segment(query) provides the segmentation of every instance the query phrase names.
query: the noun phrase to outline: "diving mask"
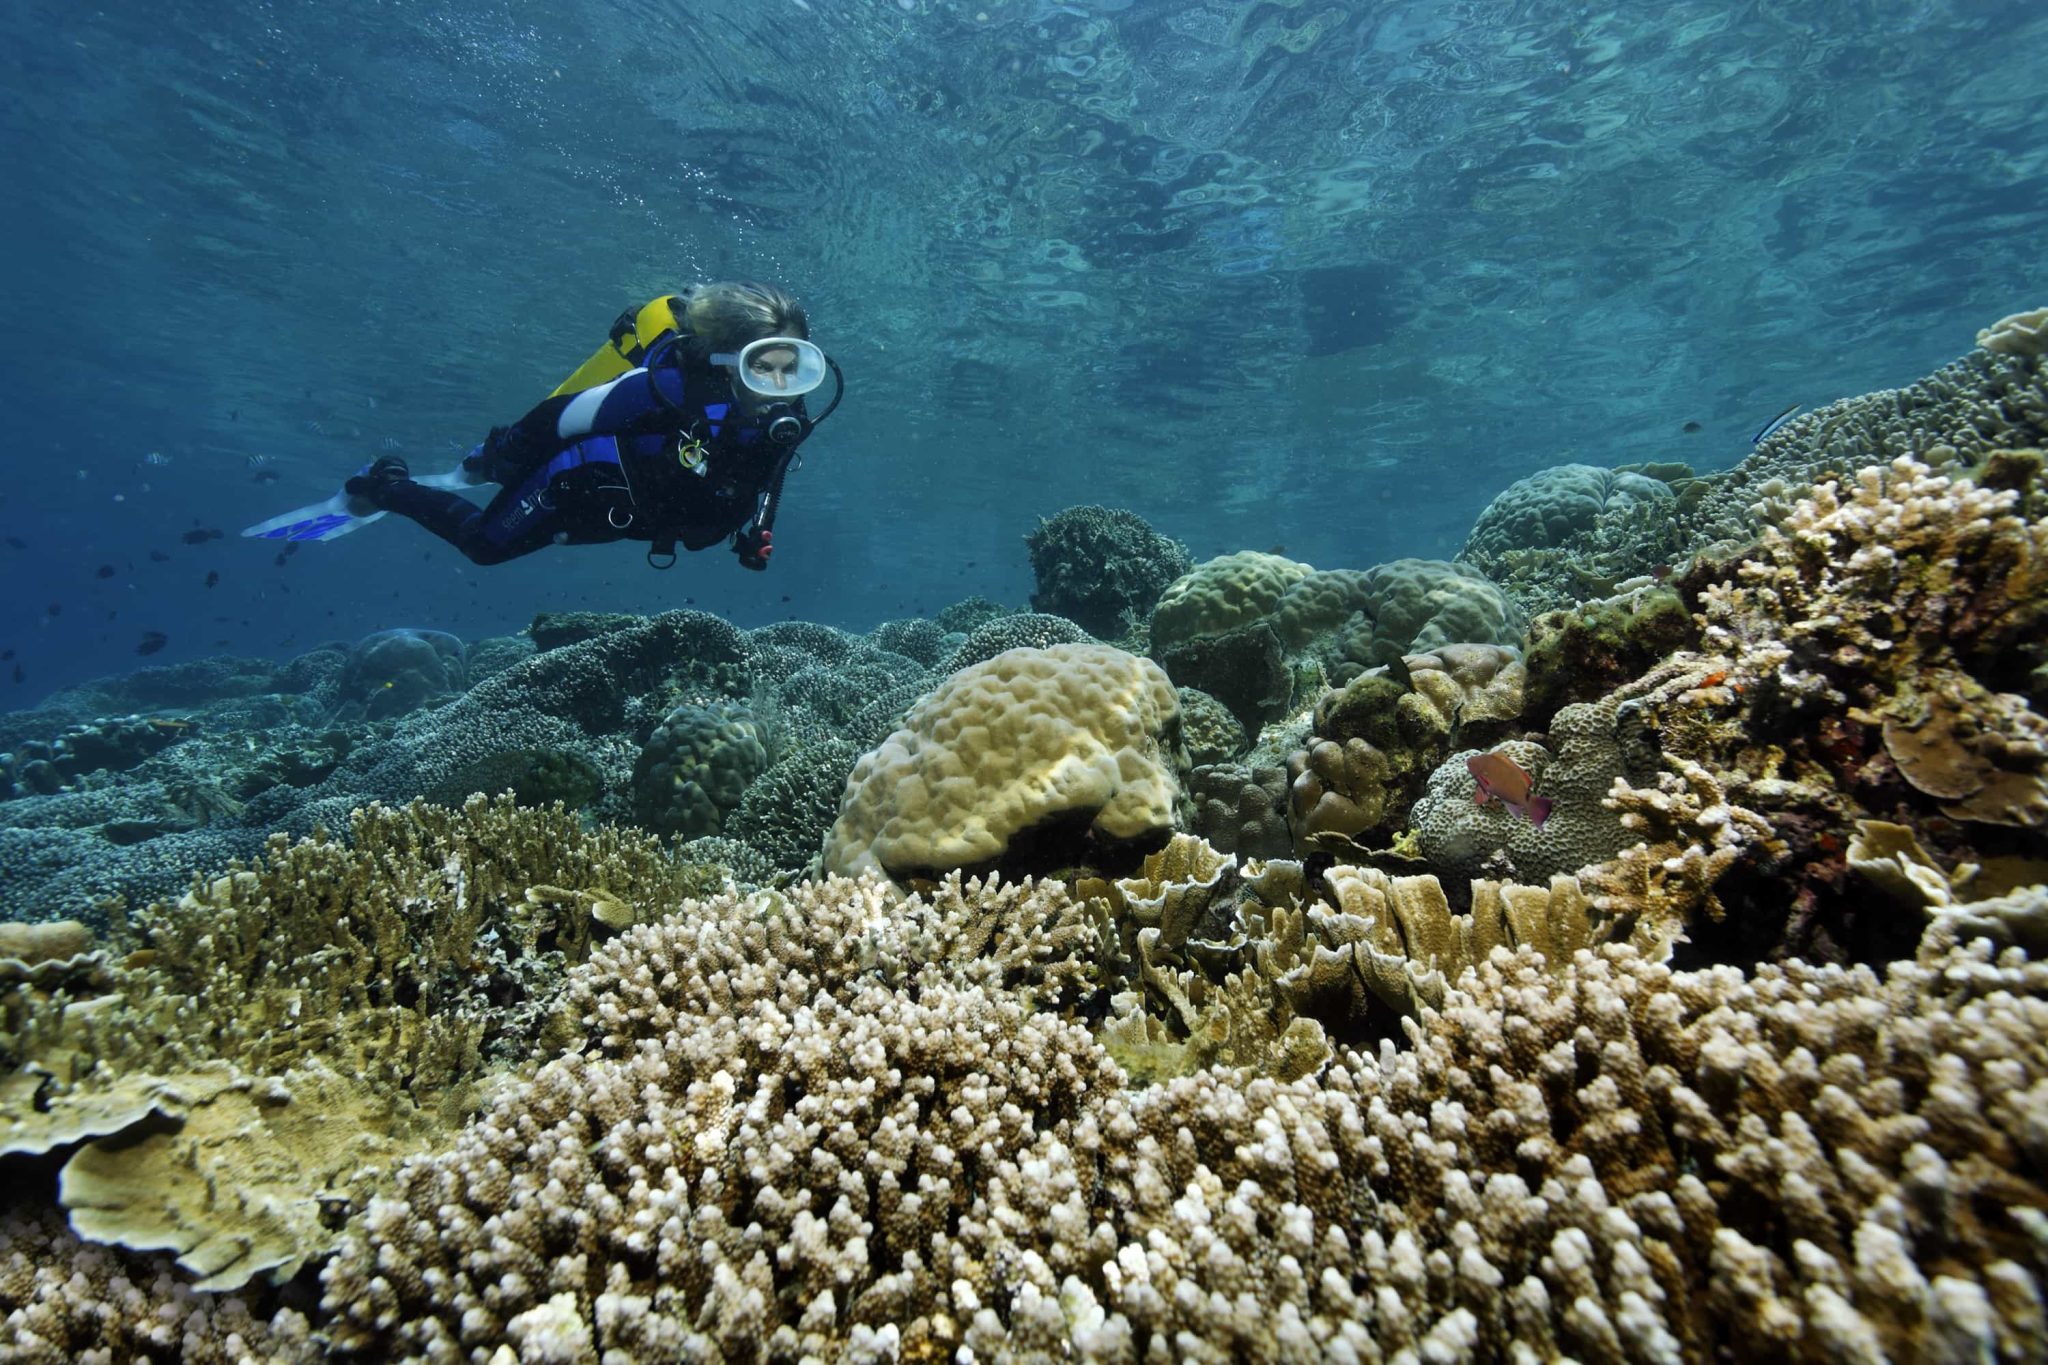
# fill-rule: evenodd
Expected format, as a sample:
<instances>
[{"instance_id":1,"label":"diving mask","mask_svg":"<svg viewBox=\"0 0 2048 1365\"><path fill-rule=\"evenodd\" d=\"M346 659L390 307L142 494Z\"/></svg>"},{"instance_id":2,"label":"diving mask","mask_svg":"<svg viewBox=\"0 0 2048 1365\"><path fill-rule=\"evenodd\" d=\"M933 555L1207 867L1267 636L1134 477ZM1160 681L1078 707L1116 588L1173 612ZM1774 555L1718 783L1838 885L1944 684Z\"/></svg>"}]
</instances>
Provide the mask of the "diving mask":
<instances>
[{"instance_id":1,"label":"diving mask","mask_svg":"<svg viewBox=\"0 0 2048 1365\"><path fill-rule=\"evenodd\" d=\"M827 362L822 351L810 341L791 337L771 336L750 342L737 352L716 353L709 356L710 363L731 369L738 383L752 394L771 399L792 399L810 392L821 384L827 371Z\"/></svg>"}]
</instances>

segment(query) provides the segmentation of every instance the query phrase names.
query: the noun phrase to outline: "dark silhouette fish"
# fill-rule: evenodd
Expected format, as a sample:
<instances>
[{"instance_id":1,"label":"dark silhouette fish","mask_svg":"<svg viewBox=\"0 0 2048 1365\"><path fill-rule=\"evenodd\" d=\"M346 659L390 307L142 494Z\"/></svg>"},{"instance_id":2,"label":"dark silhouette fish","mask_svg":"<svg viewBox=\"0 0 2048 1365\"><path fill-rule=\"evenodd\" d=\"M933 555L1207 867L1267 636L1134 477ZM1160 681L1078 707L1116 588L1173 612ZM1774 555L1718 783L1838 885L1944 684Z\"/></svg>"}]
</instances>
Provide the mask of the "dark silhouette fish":
<instances>
[{"instance_id":1,"label":"dark silhouette fish","mask_svg":"<svg viewBox=\"0 0 2048 1365\"><path fill-rule=\"evenodd\" d=\"M208 528L201 528L188 531L182 534L181 539L184 543L194 545L201 544L211 540L221 538L224 533L220 529Z\"/></svg>"},{"instance_id":2,"label":"dark silhouette fish","mask_svg":"<svg viewBox=\"0 0 2048 1365\"><path fill-rule=\"evenodd\" d=\"M116 575L116 570L114 566L110 564L102 564L96 571L96 577L103 579L111 578Z\"/></svg>"},{"instance_id":3,"label":"dark silhouette fish","mask_svg":"<svg viewBox=\"0 0 2048 1365\"><path fill-rule=\"evenodd\" d=\"M1751 440L1752 445L1757 445L1784 426L1800 409L1802 405L1795 403L1786 407L1755 433Z\"/></svg>"},{"instance_id":4,"label":"dark silhouette fish","mask_svg":"<svg viewBox=\"0 0 2048 1365\"><path fill-rule=\"evenodd\" d=\"M166 552L159 549L151 549L149 552L149 557L152 562L159 563L169 562L171 556Z\"/></svg>"},{"instance_id":5,"label":"dark silhouette fish","mask_svg":"<svg viewBox=\"0 0 2048 1365\"><path fill-rule=\"evenodd\" d=\"M210 570L207 575L204 581L204 586L209 589L215 587L220 580L220 575L218 570Z\"/></svg>"},{"instance_id":6,"label":"dark silhouette fish","mask_svg":"<svg viewBox=\"0 0 2048 1365\"><path fill-rule=\"evenodd\" d=\"M168 638L163 632L149 631L144 634L140 642L136 647L135 652L141 655L152 655L162 650L168 644Z\"/></svg>"}]
</instances>

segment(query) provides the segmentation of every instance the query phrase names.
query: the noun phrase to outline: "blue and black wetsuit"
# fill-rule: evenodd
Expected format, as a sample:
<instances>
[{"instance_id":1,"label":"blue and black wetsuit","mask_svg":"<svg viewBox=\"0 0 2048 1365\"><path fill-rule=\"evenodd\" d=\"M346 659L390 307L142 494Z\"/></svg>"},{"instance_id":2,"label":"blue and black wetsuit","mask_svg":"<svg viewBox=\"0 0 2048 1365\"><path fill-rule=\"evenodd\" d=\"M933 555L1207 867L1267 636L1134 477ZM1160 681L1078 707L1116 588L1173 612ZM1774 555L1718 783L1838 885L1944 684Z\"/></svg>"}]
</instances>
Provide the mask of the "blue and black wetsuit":
<instances>
[{"instance_id":1,"label":"blue and black wetsuit","mask_svg":"<svg viewBox=\"0 0 2048 1365\"><path fill-rule=\"evenodd\" d=\"M684 365L682 347L664 345L649 357L650 364L583 392L552 397L472 451L465 463L503 487L483 509L456 493L401 480L377 490L376 505L410 518L482 565L501 563L551 544L586 544L628 539L651 541L650 563L679 544L694 552L737 534L742 561L761 568L748 554L746 533L770 520L793 446L773 444L733 400L727 377L709 366Z\"/></svg>"}]
</instances>

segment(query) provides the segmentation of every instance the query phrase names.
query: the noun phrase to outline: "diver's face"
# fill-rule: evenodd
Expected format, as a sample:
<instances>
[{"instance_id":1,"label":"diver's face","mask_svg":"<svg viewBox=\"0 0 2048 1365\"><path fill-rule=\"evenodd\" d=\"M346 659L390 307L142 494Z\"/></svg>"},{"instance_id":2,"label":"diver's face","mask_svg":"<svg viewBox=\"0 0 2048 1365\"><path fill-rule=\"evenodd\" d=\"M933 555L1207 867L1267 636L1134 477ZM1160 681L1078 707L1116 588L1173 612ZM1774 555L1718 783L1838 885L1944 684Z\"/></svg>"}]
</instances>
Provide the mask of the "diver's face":
<instances>
[{"instance_id":1,"label":"diver's face","mask_svg":"<svg viewBox=\"0 0 2048 1365\"><path fill-rule=\"evenodd\" d=\"M795 349L787 347L774 347L756 351L747 357L748 385L740 386L758 401L764 401L767 395L755 395L752 390L771 390L776 393L786 391L798 370L799 358Z\"/></svg>"}]
</instances>

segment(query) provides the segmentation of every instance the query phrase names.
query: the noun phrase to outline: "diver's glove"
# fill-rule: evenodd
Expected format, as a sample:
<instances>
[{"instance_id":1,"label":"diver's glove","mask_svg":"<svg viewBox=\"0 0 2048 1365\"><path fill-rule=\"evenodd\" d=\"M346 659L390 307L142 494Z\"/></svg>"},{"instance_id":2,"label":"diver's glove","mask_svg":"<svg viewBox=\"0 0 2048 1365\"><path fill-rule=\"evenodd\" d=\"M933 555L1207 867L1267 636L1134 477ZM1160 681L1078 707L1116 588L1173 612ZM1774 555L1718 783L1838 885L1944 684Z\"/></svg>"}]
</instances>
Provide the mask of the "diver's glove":
<instances>
[{"instance_id":1,"label":"diver's glove","mask_svg":"<svg viewBox=\"0 0 2048 1365\"><path fill-rule=\"evenodd\" d=\"M736 533L733 540L733 548L742 566L755 571L766 570L773 548L771 531L748 527Z\"/></svg>"},{"instance_id":2,"label":"diver's glove","mask_svg":"<svg viewBox=\"0 0 2048 1365\"><path fill-rule=\"evenodd\" d=\"M363 498L378 506L383 504L378 500L395 484L409 480L409 467L404 460L394 456L383 456L364 467L344 483L344 492L350 496Z\"/></svg>"},{"instance_id":3,"label":"diver's glove","mask_svg":"<svg viewBox=\"0 0 2048 1365\"><path fill-rule=\"evenodd\" d=\"M465 470L490 482L505 484L516 482L527 470L529 463L526 441L511 427L492 427L485 440L462 461Z\"/></svg>"}]
</instances>

